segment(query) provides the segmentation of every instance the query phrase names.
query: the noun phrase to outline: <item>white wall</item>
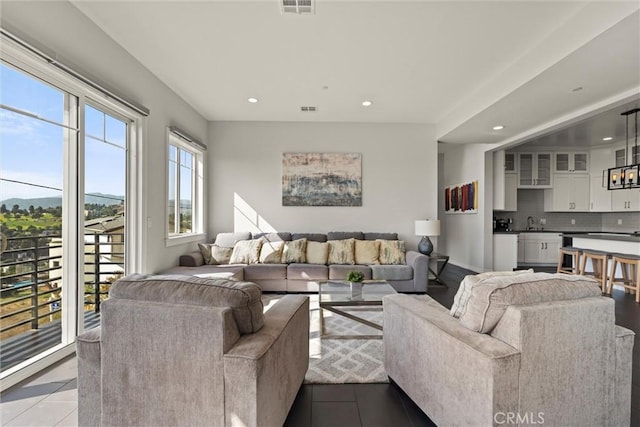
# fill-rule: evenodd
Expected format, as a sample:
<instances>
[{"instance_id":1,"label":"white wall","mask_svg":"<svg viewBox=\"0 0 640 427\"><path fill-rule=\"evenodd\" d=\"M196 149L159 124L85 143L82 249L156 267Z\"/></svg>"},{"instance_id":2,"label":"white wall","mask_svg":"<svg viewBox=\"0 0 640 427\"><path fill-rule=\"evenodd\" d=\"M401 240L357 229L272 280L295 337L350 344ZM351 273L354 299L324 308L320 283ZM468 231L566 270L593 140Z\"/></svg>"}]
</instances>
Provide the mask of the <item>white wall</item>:
<instances>
[{"instance_id":1,"label":"white wall","mask_svg":"<svg viewBox=\"0 0 640 427\"><path fill-rule=\"evenodd\" d=\"M477 213L469 214L444 214L440 239L446 252L450 257L450 263L478 272L491 270L492 264L492 209L493 205L492 176L492 154L485 151L491 147L484 144L457 145L448 143L444 149L444 158L442 172L442 178L439 183L439 191L444 193L444 188L448 186L466 183L478 180L479 196L479 208Z\"/></svg>"},{"instance_id":2,"label":"white wall","mask_svg":"<svg viewBox=\"0 0 640 427\"><path fill-rule=\"evenodd\" d=\"M299 232L357 231L375 231L398 232L409 248L415 248L419 239L414 234L414 220L437 216L437 147L432 126L404 124L307 123L279 122L212 122L209 126L209 173L211 180L209 191L209 237L214 237L217 232L234 230L273 230ZM363 207L283 207L281 187L282 157L283 152L362 152L362 179Z\"/></svg>"},{"instance_id":3,"label":"white wall","mask_svg":"<svg viewBox=\"0 0 640 427\"><path fill-rule=\"evenodd\" d=\"M111 88L124 96L149 108L151 113L145 121L144 154L144 189L142 193L147 217L151 219L152 226L146 230L142 253L145 257L142 262L144 272L156 272L176 264L178 256L186 251L187 246L183 245L165 248L165 197L166 127L173 124L180 127L206 142L207 130L207 121L144 67L139 62L104 33L91 21L70 3L64 1L48 2L6 2L2 3L1 23L4 28L30 42L65 63ZM146 224L145 218L141 218L141 223Z\"/></svg>"}]
</instances>

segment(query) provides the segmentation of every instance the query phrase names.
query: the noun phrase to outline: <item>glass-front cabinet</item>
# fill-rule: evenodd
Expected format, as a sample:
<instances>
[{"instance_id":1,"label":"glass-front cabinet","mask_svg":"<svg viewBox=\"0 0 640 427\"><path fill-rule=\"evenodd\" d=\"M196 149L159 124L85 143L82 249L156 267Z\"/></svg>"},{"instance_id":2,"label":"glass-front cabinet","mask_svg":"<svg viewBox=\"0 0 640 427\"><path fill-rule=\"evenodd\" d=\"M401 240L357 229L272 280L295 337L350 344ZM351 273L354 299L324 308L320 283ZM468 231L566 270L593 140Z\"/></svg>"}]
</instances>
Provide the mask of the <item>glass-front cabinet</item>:
<instances>
[{"instance_id":1,"label":"glass-front cabinet","mask_svg":"<svg viewBox=\"0 0 640 427\"><path fill-rule=\"evenodd\" d=\"M551 188L552 182L552 157L551 153L518 153L518 188Z\"/></svg>"},{"instance_id":2,"label":"glass-front cabinet","mask_svg":"<svg viewBox=\"0 0 640 427\"><path fill-rule=\"evenodd\" d=\"M559 153L554 154L555 161L554 164L554 171L557 173L582 173L586 174L589 170L588 165L588 153L584 152Z\"/></svg>"}]
</instances>

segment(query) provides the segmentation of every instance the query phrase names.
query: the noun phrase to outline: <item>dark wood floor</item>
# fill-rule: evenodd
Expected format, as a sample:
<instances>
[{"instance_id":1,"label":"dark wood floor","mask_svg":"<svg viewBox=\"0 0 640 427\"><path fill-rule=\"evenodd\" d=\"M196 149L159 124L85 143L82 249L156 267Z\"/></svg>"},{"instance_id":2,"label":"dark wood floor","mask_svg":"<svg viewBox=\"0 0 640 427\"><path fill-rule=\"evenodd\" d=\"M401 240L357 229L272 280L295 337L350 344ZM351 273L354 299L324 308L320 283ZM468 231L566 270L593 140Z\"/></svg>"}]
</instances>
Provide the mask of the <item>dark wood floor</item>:
<instances>
[{"instance_id":1,"label":"dark wood floor","mask_svg":"<svg viewBox=\"0 0 640 427\"><path fill-rule=\"evenodd\" d=\"M338 426L342 427L361 426L431 426L435 425L411 400L403 391L393 384L346 384L344 385L303 385L286 420L285 426L302 427ZM633 297L621 291L614 290L613 297L616 303L616 323L633 330L636 334L633 357L632 409L631 426L640 426L640 345L638 341L640 334L640 304L636 304ZM441 277L446 286L430 286L428 291L429 295L446 307L451 307L458 286L465 275L475 273L450 264L445 269Z\"/></svg>"}]
</instances>

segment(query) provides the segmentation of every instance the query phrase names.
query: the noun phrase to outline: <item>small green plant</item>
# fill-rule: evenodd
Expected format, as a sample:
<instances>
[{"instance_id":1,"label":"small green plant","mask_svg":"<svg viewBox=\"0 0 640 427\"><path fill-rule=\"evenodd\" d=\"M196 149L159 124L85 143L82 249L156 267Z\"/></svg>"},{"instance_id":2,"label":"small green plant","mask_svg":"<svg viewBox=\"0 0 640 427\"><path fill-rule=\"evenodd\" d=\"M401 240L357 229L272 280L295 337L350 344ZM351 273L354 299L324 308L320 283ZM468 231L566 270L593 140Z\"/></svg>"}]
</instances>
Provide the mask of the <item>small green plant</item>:
<instances>
[{"instance_id":1,"label":"small green plant","mask_svg":"<svg viewBox=\"0 0 640 427\"><path fill-rule=\"evenodd\" d=\"M356 271L350 271L345 279L349 282L362 282L364 278L364 274L360 272Z\"/></svg>"}]
</instances>

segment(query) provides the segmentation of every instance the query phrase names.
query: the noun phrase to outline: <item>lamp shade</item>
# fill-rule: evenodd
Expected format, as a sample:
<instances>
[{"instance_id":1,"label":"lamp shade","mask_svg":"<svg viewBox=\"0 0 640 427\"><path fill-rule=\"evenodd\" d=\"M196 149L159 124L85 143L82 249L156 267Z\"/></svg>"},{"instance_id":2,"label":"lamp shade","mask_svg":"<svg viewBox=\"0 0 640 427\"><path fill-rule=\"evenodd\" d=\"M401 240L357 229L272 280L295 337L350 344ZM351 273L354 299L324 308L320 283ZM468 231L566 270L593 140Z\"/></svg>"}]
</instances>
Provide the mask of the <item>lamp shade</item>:
<instances>
[{"instance_id":1,"label":"lamp shade","mask_svg":"<svg viewBox=\"0 0 640 427\"><path fill-rule=\"evenodd\" d=\"M415 220L415 236L440 236L440 220Z\"/></svg>"}]
</instances>

